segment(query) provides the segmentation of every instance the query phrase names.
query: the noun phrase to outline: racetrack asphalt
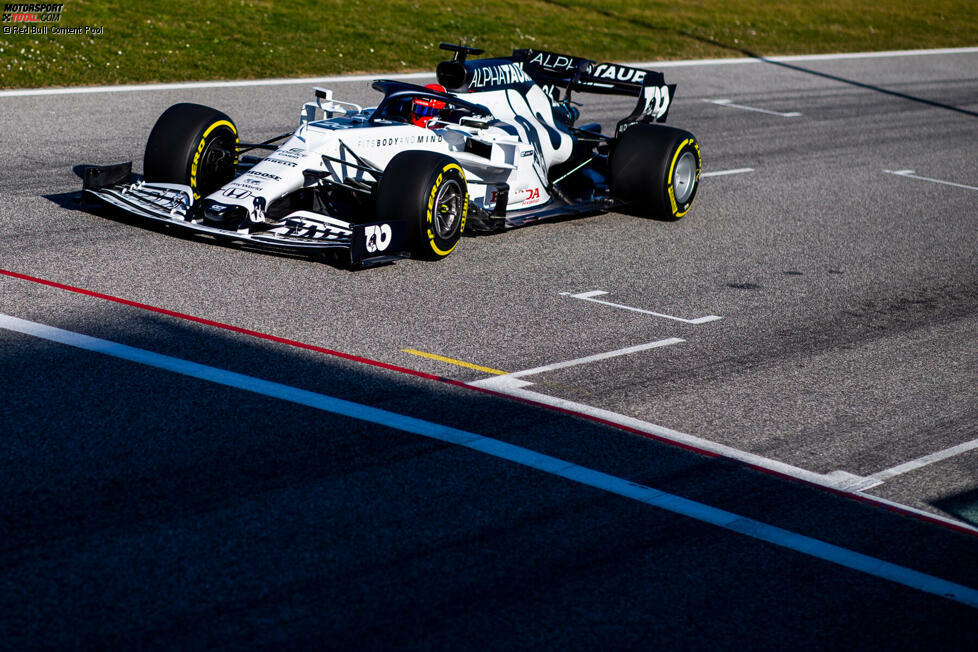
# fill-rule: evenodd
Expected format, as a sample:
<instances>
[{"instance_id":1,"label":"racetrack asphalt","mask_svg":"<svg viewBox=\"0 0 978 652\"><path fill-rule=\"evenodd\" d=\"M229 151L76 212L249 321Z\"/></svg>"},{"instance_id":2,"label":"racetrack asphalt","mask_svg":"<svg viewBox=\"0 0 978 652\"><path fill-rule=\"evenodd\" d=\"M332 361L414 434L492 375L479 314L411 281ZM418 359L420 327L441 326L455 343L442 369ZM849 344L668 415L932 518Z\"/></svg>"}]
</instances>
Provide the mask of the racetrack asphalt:
<instances>
[{"instance_id":1,"label":"racetrack asphalt","mask_svg":"<svg viewBox=\"0 0 978 652\"><path fill-rule=\"evenodd\" d=\"M751 171L705 177L689 216L673 224L614 214L548 223L487 237L467 238L441 263L407 261L362 271L178 236L77 202L77 165L141 159L146 136L160 112L179 100L205 103L231 114L245 138L259 140L290 130L310 85L0 97L0 270L0 302L2 314L472 432L961 585L978 589L978 537L917 513L978 527L978 449L973 447L926 464L928 456L978 440L978 269L976 259L978 52L666 67L666 80L680 84L669 122L698 135L706 172ZM0 535L0 639L13 648L56 647L573 647L972 647L978 639L973 607L482 453L375 424L0 328ZM750 465L588 420L461 386L495 374L403 351L411 349L495 370L517 372L668 339L684 341L525 376L539 395L609 412L743 453ZM453 385L23 279L25 275L458 381ZM584 117L609 128L632 107L621 99L582 96ZM369 104L375 93L361 81L330 84L338 98ZM825 480L814 484L771 473L781 468ZM912 515L871 502L875 496L917 510ZM649 313L689 319L716 314L721 319L693 325ZM597 298L642 312L570 296L599 290Z\"/></svg>"}]
</instances>

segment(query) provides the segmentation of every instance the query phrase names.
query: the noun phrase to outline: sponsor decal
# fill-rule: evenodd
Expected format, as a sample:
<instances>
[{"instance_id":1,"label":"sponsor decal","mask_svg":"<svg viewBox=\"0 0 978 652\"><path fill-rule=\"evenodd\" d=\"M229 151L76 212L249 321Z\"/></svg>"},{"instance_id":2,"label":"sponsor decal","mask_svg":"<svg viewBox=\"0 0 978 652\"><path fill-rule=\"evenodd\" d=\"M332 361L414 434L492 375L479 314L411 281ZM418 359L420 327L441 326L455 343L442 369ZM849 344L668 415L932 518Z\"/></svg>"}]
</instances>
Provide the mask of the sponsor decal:
<instances>
[{"instance_id":1,"label":"sponsor decal","mask_svg":"<svg viewBox=\"0 0 978 652\"><path fill-rule=\"evenodd\" d=\"M423 134L381 138L360 138L357 142L358 147L374 148L389 147L404 145L422 144L439 143L444 141L443 137L435 133L427 132Z\"/></svg>"},{"instance_id":2,"label":"sponsor decal","mask_svg":"<svg viewBox=\"0 0 978 652\"><path fill-rule=\"evenodd\" d=\"M221 193L226 197L241 200L239 199L244 199L251 195L251 191L247 189L237 188L227 188Z\"/></svg>"},{"instance_id":3,"label":"sponsor decal","mask_svg":"<svg viewBox=\"0 0 978 652\"><path fill-rule=\"evenodd\" d=\"M534 152L532 149L527 149L521 153L521 157L528 157L533 156Z\"/></svg>"},{"instance_id":4,"label":"sponsor decal","mask_svg":"<svg viewBox=\"0 0 978 652\"><path fill-rule=\"evenodd\" d=\"M281 165L296 168L298 163L273 158L266 158L265 161Z\"/></svg>"},{"instance_id":5,"label":"sponsor decal","mask_svg":"<svg viewBox=\"0 0 978 652\"><path fill-rule=\"evenodd\" d=\"M406 222L400 220L367 224L352 224L353 233L350 242L350 254L351 262L357 262L369 258L392 254L396 255L403 251L406 226Z\"/></svg>"},{"instance_id":6,"label":"sponsor decal","mask_svg":"<svg viewBox=\"0 0 978 652\"><path fill-rule=\"evenodd\" d=\"M261 187L263 182L259 181L261 180L242 177L239 177L238 179L226 185L237 187L246 188L254 190L254 186Z\"/></svg>"},{"instance_id":7,"label":"sponsor decal","mask_svg":"<svg viewBox=\"0 0 978 652\"><path fill-rule=\"evenodd\" d=\"M592 75L597 78L620 82L628 82L637 84L641 84L647 75L647 71L608 63L602 63L595 67Z\"/></svg>"},{"instance_id":8,"label":"sponsor decal","mask_svg":"<svg viewBox=\"0 0 978 652\"><path fill-rule=\"evenodd\" d=\"M544 52L537 52L529 63L556 70L572 70L575 66L575 57Z\"/></svg>"},{"instance_id":9,"label":"sponsor decal","mask_svg":"<svg viewBox=\"0 0 978 652\"><path fill-rule=\"evenodd\" d=\"M510 196L527 195L521 199L516 200L514 204L524 203L540 199L541 196L540 191L541 191L540 187L535 187L518 190L510 193ZM494 204L498 201L499 192L494 189L491 193L489 201L490 204Z\"/></svg>"},{"instance_id":10,"label":"sponsor decal","mask_svg":"<svg viewBox=\"0 0 978 652\"><path fill-rule=\"evenodd\" d=\"M525 73L521 63L485 66L477 68L473 71L473 77L469 85L470 89L504 86L527 83L531 83L532 79Z\"/></svg>"},{"instance_id":11,"label":"sponsor decal","mask_svg":"<svg viewBox=\"0 0 978 652\"><path fill-rule=\"evenodd\" d=\"M212 203L205 209L206 213L212 214L220 217L231 207L227 205L216 202Z\"/></svg>"},{"instance_id":12,"label":"sponsor decal","mask_svg":"<svg viewBox=\"0 0 978 652\"><path fill-rule=\"evenodd\" d=\"M286 150L282 149L277 150L274 152L274 156L285 157L285 158L296 159L302 158L306 150L302 148L291 148Z\"/></svg>"},{"instance_id":13,"label":"sponsor decal","mask_svg":"<svg viewBox=\"0 0 978 652\"><path fill-rule=\"evenodd\" d=\"M392 237L392 231L389 224L380 224L378 225L368 225L364 228L365 246L368 253L372 253L385 251L391 243Z\"/></svg>"},{"instance_id":14,"label":"sponsor decal","mask_svg":"<svg viewBox=\"0 0 978 652\"><path fill-rule=\"evenodd\" d=\"M281 181L281 177L276 175L260 171L251 170L244 174L245 178L250 175L253 176L276 181ZM250 180L246 180L246 182L251 182Z\"/></svg>"}]
</instances>

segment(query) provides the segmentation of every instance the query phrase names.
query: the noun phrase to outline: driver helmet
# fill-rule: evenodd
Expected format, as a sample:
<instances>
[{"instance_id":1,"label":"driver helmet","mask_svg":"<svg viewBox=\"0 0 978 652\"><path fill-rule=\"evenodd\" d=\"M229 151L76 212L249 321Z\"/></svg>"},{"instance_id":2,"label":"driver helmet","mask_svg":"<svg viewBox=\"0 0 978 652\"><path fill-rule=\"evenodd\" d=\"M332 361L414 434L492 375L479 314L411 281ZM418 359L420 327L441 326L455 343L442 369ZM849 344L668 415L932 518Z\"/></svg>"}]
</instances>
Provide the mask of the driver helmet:
<instances>
[{"instance_id":1,"label":"driver helmet","mask_svg":"<svg viewBox=\"0 0 978 652\"><path fill-rule=\"evenodd\" d=\"M420 97L413 100L411 120L416 126L425 127L430 120L437 115L438 111L446 107L446 102L433 98L422 98ZM440 92L446 92L445 87L433 83L428 85L424 88Z\"/></svg>"}]
</instances>

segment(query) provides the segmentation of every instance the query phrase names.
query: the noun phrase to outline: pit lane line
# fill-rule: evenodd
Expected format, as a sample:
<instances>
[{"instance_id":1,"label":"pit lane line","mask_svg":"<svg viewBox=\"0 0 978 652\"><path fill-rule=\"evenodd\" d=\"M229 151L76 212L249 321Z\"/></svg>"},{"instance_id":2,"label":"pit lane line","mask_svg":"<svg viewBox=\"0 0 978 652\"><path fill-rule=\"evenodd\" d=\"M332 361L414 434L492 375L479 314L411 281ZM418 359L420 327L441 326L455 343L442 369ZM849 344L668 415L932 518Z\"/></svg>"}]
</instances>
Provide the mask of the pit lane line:
<instances>
[{"instance_id":1,"label":"pit lane line","mask_svg":"<svg viewBox=\"0 0 978 652\"><path fill-rule=\"evenodd\" d=\"M973 536L978 537L978 528L953 519L861 492L865 478L838 471L823 475L651 423L609 411L527 390L528 382L501 376L469 383L277 336L81 288L6 270L0 268L0 275L63 290L257 338L413 376L478 391L575 416L711 457L722 457L738 461L758 471L805 483L850 499L866 503ZM504 378L499 386L492 386L491 381Z\"/></svg>"},{"instance_id":2,"label":"pit lane line","mask_svg":"<svg viewBox=\"0 0 978 652\"><path fill-rule=\"evenodd\" d=\"M474 433L322 394L157 353L18 318L0 313L0 329L11 331L241 390L247 391L452 444L655 507L847 568L954 601L978 609L978 589L972 588L726 511L531 450Z\"/></svg>"}]
</instances>

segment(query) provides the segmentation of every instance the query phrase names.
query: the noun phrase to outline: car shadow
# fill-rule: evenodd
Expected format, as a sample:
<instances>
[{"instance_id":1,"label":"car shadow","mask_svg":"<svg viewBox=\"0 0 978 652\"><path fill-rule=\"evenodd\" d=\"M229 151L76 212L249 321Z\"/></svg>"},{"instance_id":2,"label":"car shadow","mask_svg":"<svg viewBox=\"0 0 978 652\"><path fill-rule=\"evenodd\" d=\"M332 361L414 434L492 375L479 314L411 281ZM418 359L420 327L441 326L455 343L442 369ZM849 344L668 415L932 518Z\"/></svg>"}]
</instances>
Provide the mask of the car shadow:
<instances>
[{"instance_id":1,"label":"car shadow","mask_svg":"<svg viewBox=\"0 0 978 652\"><path fill-rule=\"evenodd\" d=\"M949 513L962 520L978 527L978 489L973 489L949 497L934 501L931 504L945 512Z\"/></svg>"}]
</instances>

